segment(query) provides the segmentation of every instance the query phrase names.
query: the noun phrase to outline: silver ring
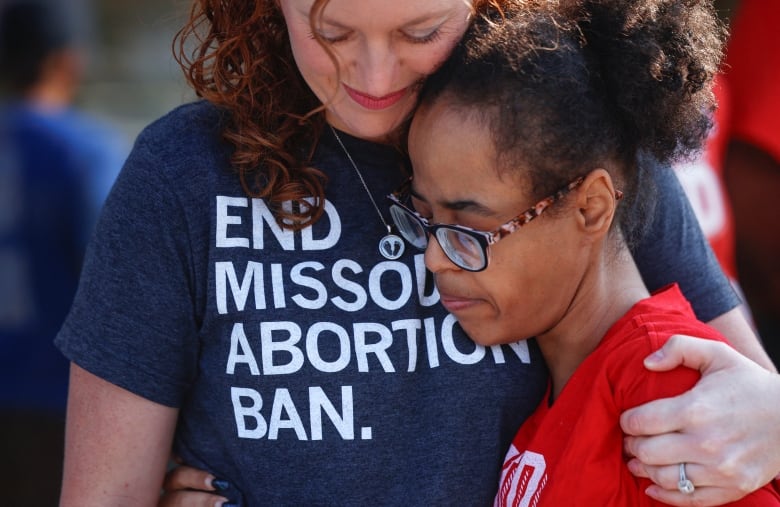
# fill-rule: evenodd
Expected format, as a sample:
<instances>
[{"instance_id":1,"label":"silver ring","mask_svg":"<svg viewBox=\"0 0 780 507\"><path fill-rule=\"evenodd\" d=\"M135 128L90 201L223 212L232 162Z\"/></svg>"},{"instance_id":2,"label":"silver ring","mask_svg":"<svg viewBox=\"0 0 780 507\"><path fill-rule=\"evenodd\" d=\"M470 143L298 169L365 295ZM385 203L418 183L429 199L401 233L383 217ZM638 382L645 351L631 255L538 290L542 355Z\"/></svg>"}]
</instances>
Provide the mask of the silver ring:
<instances>
[{"instance_id":1,"label":"silver ring","mask_svg":"<svg viewBox=\"0 0 780 507\"><path fill-rule=\"evenodd\" d=\"M687 477L685 469L685 463L679 463L679 479L677 487L680 492L684 494L692 494L696 488L691 481Z\"/></svg>"}]
</instances>

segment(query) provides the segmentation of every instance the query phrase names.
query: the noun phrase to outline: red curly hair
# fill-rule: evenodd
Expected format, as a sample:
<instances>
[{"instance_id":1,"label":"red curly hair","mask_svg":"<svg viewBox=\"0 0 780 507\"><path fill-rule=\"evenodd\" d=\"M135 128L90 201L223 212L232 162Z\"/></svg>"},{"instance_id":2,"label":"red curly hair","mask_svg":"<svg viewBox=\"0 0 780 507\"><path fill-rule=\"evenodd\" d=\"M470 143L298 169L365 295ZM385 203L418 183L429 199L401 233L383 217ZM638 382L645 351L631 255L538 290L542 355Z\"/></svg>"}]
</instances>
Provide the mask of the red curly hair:
<instances>
[{"instance_id":1,"label":"red curly hair","mask_svg":"<svg viewBox=\"0 0 780 507\"><path fill-rule=\"evenodd\" d=\"M242 186L249 196L265 199L281 226L299 230L323 215L325 174L309 164L324 124L324 107L306 84L295 63L284 18L276 0L235 1L217 0L195 0L188 20L174 40L175 57L197 95L226 111L228 120L223 132L224 139L234 147L231 162L238 172ZM473 0L473 8L476 13L501 12L520 0ZM312 7L312 32L316 35L314 15L321 14L329 0L314 0ZM297 203L297 208L283 210L282 204L285 200ZM335 62L334 56L320 40Z\"/></svg>"}]
</instances>

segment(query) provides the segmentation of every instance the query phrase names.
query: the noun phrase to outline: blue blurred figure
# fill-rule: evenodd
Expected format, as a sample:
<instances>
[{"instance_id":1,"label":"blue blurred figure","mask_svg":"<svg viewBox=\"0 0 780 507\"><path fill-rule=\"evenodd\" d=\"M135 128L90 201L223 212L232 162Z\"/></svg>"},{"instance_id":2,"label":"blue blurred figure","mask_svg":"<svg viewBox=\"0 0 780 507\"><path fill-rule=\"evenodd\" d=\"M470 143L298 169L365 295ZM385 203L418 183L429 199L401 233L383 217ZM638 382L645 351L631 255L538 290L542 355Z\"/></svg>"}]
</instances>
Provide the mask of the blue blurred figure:
<instances>
[{"instance_id":1,"label":"blue blurred figure","mask_svg":"<svg viewBox=\"0 0 780 507\"><path fill-rule=\"evenodd\" d=\"M6 505L57 505L60 484L68 371L68 362L51 344L69 308L76 289L84 250L103 200L121 166L127 151L124 138L113 128L75 110L72 104L84 70L85 49L72 2L33 0L0 0L0 457L0 483Z\"/></svg>"}]
</instances>

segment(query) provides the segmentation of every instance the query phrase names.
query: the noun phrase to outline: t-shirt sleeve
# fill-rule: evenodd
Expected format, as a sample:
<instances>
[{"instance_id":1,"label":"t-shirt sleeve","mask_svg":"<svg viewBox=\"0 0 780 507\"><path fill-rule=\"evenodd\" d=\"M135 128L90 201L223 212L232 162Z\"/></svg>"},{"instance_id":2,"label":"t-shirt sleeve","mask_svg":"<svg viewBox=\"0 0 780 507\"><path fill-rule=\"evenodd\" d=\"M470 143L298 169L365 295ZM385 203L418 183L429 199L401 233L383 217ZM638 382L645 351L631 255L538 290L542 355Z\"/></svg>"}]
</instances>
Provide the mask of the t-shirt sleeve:
<instances>
[{"instance_id":1,"label":"t-shirt sleeve","mask_svg":"<svg viewBox=\"0 0 780 507\"><path fill-rule=\"evenodd\" d=\"M71 361L95 375L152 401L170 406L180 406L187 388L195 374L198 348L192 261L186 217L172 184L164 179L160 165L142 134L131 153L108 198L87 251L79 287L70 312L54 342Z\"/></svg>"},{"instance_id":2,"label":"t-shirt sleeve","mask_svg":"<svg viewBox=\"0 0 780 507\"><path fill-rule=\"evenodd\" d=\"M698 319L707 322L738 306L740 301L721 268L702 232L695 215L672 169L665 167L652 167L652 172L656 187L655 206L647 229L642 237L633 247L632 252L645 283L652 292L672 283L678 283L684 295L690 302Z\"/></svg>"}]
</instances>

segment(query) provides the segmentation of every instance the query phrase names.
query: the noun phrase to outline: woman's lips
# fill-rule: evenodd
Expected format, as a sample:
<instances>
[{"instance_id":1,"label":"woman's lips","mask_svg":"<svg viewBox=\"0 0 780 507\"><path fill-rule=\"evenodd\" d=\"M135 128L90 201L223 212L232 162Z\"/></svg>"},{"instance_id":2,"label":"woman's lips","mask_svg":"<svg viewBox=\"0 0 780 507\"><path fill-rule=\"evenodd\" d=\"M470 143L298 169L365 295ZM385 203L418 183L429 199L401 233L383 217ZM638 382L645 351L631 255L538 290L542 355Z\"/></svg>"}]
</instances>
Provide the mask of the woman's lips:
<instances>
[{"instance_id":1,"label":"woman's lips","mask_svg":"<svg viewBox=\"0 0 780 507\"><path fill-rule=\"evenodd\" d=\"M440 292L440 301L447 311L454 314L467 309L477 304L477 301L473 299L465 298L444 294Z\"/></svg>"},{"instance_id":2,"label":"woman's lips","mask_svg":"<svg viewBox=\"0 0 780 507\"><path fill-rule=\"evenodd\" d=\"M400 101L407 93L410 87L408 87L381 97L377 97L362 93L344 84L343 86L348 95L357 103L366 109L375 110L380 110L388 108Z\"/></svg>"}]
</instances>

